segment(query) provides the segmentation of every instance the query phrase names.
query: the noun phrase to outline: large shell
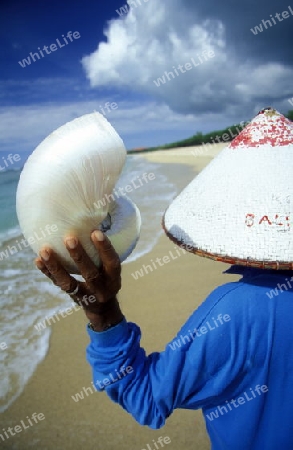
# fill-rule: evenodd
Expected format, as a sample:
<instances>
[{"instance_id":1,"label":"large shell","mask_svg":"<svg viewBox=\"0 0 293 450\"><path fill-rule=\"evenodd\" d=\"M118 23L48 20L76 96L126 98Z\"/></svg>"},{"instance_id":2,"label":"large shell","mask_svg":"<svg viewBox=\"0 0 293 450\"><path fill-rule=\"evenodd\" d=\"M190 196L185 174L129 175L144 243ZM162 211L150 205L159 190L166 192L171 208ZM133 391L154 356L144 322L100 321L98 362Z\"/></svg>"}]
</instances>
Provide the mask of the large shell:
<instances>
[{"instance_id":1,"label":"large shell","mask_svg":"<svg viewBox=\"0 0 293 450\"><path fill-rule=\"evenodd\" d=\"M122 140L107 120L100 114L95 112L69 122L52 133L39 145L28 159L21 174L17 192L17 213L21 229L26 239L36 253L45 245L49 245L58 255L65 267L72 273L78 273L77 268L69 256L63 242L66 235L73 233L79 238L83 246L97 266L99 262L99 258L90 238L92 231L99 228L106 232L122 261L131 253L139 237L140 223L140 215L138 209L126 196L116 197L112 192L126 160L126 151Z\"/></svg>"}]
</instances>

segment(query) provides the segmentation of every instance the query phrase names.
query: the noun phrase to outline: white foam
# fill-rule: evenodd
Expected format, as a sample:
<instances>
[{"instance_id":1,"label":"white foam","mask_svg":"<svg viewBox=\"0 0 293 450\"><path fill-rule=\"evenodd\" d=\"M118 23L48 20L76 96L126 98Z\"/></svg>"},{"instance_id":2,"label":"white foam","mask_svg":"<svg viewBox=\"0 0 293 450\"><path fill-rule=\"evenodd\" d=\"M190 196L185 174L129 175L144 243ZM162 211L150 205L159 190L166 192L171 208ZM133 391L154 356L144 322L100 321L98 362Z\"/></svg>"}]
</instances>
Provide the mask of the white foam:
<instances>
[{"instance_id":1,"label":"white foam","mask_svg":"<svg viewBox=\"0 0 293 450\"><path fill-rule=\"evenodd\" d=\"M21 237L22 235L21 231L19 226L15 226L5 231L0 232L0 245L5 245L5 243L8 243L11 239L15 239Z\"/></svg>"},{"instance_id":2,"label":"white foam","mask_svg":"<svg viewBox=\"0 0 293 450\"><path fill-rule=\"evenodd\" d=\"M0 350L0 362L3 368L0 380L0 412L5 411L22 392L27 382L48 352L51 327L48 326L39 333L33 326L54 314L58 310L70 307L72 303L69 297L45 278L34 266L34 255L31 249L26 248L21 251L0 262L1 279L0 284L0 343L6 342L7 350ZM156 179L128 194L141 210L143 223L140 239L136 248L125 263L134 261L152 250L162 233L161 222L162 214L177 193L176 189L161 172L161 165L147 162L144 158L137 156L132 156L128 158L126 169L119 182L119 187L124 187L137 177L144 173L154 172ZM21 235L19 227L13 227L5 233L0 233L0 245ZM63 318L56 326L62 325Z\"/></svg>"}]
</instances>

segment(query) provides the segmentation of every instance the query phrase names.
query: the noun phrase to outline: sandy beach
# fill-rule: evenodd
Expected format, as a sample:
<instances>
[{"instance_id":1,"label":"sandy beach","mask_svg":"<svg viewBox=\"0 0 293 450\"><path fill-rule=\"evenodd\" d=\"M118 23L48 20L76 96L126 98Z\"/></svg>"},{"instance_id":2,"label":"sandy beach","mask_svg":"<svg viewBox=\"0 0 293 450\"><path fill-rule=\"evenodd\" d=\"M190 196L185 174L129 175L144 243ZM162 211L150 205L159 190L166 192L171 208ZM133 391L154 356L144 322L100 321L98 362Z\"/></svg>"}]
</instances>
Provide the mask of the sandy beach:
<instances>
[{"instance_id":1,"label":"sandy beach","mask_svg":"<svg viewBox=\"0 0 293 450\"><path fill-rule=\"evenodd\" d=\"M85 358L85 350L89 340L86 331L86 320L82 311L77 311L53 326L49 353L38 367L21 395L1 417L1 429L8 429L22 423L28 424L26 430L21 424L21 431L0 442L0 449L26 450L30 449L53 450L92 450L101 449L140 450L148 448L154 449L153 440L157 440L159 436L169 437L171 442L165 446L171 450L208 450L210 447L201 411L192 411L176 410L161 430L154 430L138 425L130 415L109 400L106 394L88 390L88 395L82 400L76 402L70 397L92 385L91 370ZM153 259L167 255L174 250L174 244L163 234L152 251L134 262L123 264L123 287L119 296L123 311L127 319L138 324L142 330L142 345L148 353L155 351L161 351L177 332L189 316L215 287L228 281L237 280L237 276L222 274L227 265L202 258L187 253L136 280L132 274ZM142 156L150 161L165 163L168 174L181 191L201 169L223 148L225 144L217 144L208 148L200 155L193 154L197 147L153 152ZM28 420L33 413L44 414L44 419L30 425Z\"/></svg>"}]
</instances>

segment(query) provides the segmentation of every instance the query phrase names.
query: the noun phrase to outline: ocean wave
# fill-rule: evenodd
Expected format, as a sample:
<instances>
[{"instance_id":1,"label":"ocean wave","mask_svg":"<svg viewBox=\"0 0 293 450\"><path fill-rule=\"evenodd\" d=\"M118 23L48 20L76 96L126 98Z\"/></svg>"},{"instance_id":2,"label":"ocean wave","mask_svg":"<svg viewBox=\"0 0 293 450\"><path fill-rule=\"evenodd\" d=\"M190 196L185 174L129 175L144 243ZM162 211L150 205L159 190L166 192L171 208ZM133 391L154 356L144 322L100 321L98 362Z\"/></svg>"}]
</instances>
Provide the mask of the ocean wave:
<instances>
[{"instance_id":1,"label":"ocean wave","mask_svg":"<svg viewBox=\"0 0 293 450\"><path fill-rule=\"evenodd\" d=\"M19 228L19 225L4 231L1 231L0 234L0 245L5 246L11 244L9 243L13 243L13 240L23 237L20 227Z\"/></svg>"},{"instance_id":2,"label":"ocean wave","mask_svg":"<svg viewBox=\"0 0 293 450\"><path fill-rule=\"evenodd\" d=\"M177 190L175 186L162 171L163 165L146 161L143 157L136 155L128 156L128 171L122 174L117 187L123 187L131 180L135 179L145 173L154 173L156 179L134 190L129 196L138 207L141 213L142 223L140 237L136 247L132 253L127 259L125 263L133 262L142 256L150 252L157 242L162 232L161 220L164 212L173 199L177 195Z\"/></svg>"},{"instance_id":3,"label":"ocean wave","mask_svg":"<svg viewBox=\"0 0 293 450\"><path fill-rule=\"evenodd\" d=\"M35 267L33 263L35 256L31 248L25 248L6 259L0 262L0 343L6 342L8 348L0 353L0 361L2 365L2 371L0 379L0 412L5 411L21 393L38 365L45 357L49 348L50 326L38 334L34 326L39 322L59 311L71 305L70 298L45 278ZM160 164L147 162L143 157L136 155L128 156L126 166L117 185L122 188L145 173L154 173L155 179L147 184L143 184L128 195L137 205L141 212L142 218L142 226L140 238L135 250L125 262L125 264L135 261L143 255L151 251L162 233L161 220L164 211L177 193L175 186L168 179ZM0 245L4 246L13 245L13 240L21 238L22 234L18 225L0 232ZM12 199L16 195L10 189L6 189Z\"/></svg>"}]
</instances>

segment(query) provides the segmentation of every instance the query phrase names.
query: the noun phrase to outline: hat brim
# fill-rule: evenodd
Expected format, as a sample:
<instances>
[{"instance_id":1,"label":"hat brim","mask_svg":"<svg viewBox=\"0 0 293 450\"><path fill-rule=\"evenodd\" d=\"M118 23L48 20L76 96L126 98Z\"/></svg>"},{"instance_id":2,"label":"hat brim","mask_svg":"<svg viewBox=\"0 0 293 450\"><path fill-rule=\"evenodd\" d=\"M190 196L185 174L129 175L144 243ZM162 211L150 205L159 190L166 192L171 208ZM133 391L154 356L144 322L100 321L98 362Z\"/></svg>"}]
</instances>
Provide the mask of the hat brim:
<instances>
[{"instance_id":1,"label":"hat brim","mask_svg":"<svg viewBox=\"0 0 293 450\"><path fill-rule=\"evenodd\" d=\"M192 246L183 242L178 239L167 230L165 224L165 214L162 220L162 227L169 239L177 245L189 252L201 257L204 257L216 261L226 263L230 265L239 265L247 267L251 267L260 269L283 270L293 270L293 262L289 263L281 261L277 261L273 262L269 261L258 261L251 259L243 259L211 253Z\"/></svg>"}]
</instances>

